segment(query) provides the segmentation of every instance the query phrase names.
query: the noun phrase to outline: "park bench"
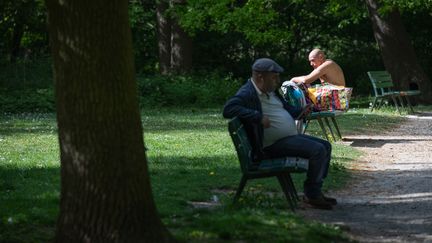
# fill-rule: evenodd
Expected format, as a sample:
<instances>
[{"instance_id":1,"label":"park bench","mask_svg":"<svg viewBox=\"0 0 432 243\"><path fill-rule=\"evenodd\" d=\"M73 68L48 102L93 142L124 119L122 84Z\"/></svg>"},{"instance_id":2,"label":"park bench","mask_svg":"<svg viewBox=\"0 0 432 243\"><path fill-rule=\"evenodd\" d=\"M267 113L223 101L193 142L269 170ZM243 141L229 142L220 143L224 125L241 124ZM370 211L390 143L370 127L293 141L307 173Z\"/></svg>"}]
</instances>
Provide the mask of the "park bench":
<instances>
[{"instance_id":1,"label":"park bench","mask_svg":"<svg viewBox=\"0 0 432 243\"><path fill-rule=\"evenodd\" d=\"M395 106L396 110L400 113L398 105L398 100L402 108L404 108L404 104L403 99L404 97L410 112L414 113L413 108L409 99L409 96L415 96L420 94L420 90L401 91L393 90L394 86L393 81L390 74L386 71L368 71L367 73L371 82L374 92L375 97L371 109L372 112L374 108L379 109L382 105L383 100L391 100Z\"/></svg>"},{"instance_id":2,"label":"park bench","mask_svg":"<svg viewBox=\"0 0 432 243\"><path fill-rule=\"evenodd\" d=\"M333 141L337 141L334 135L333 130L330 124L329 119L330 118L332 122L337 134L340 140L342 137L338 124L336 120L336 116L343 114L343 111L320 111L318 112L311 112L306 118L306 122L305 127L303 131L303 133L305 133L310 121L313 120L317 120L320 126L322 132L327 141L330 141L328 136L327 131L323 123L323 121L324 121L328 128L333 139Z\"/></svg>"},{"instance_id":3,"label":"park bench","mask_svg":"<svg viewBox=\"0 0 432 243\"><path fill-rule=\"evenodd\" d=\"M303 158L295 157L289 157L270 159L266 159L256 162L253 161L252 156L252 148L247 136L244 126L238 117L236 117L228 122L228 129L237 153L242 173L242 177L239 185L233 200L233 204L237 202L246 184L247 180L253 179L273 177L277 177L283 192L287 200L292 211L295 211L295 209L299 200L295 186L292 180L291 173L300 173L307 172L309 160Z\"/></svg>"},{"instance_id":4,"label":"park bench","mask_svg":"<svg viewBox=\"0 0 432 243\"><path fill-rule=\"evenodd\" d=\"M304 122L300 120L296 121L303 125L298 126L300 133L304 134L306 131L311 120L317 120L324 136L330 142L328 135L327 130L324 125L326 125L334 141L337 141L334 135L333 130L330 124L329 119L330 118L336 131L339 138L342 139L342 136L338 124L336 120L336 116L341 115L344 111L315 111L317 112L312 112L304 118ZM303 107L306 105L306 101L304 92L299 88L294 91L289 91L290 87L295 83L289 81L285 81L282 85L281 93L285 100L291 105L297 107Z\"/></svg>"}]
</instances>

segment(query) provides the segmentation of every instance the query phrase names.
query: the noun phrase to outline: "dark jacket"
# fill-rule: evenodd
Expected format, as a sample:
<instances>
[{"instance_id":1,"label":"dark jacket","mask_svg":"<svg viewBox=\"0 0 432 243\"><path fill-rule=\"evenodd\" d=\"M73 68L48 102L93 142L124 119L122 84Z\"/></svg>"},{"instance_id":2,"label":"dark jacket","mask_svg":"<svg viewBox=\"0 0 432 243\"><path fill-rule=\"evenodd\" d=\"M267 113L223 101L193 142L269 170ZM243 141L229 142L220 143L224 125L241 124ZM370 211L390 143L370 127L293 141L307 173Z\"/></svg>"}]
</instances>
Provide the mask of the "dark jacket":
<instances>
[{"instance_id":1,"label":"dark jacket","mask_svg":"<svg viewBox=\"0 0 432 243\"><path fill-rule=\"evenodd\" d=\"M228 118L239 117L245 127L249 140L251 143L253 154L253 160L256 161L262 160L265 156L262 149L263 147L263 133L264 129L261 121L263 116L262 111L261 103L259 99L258 94L250 78L238 91L235 96L231 97L225 104L223 112L223 117ZM296 117L300 113L301 109L289 105L276 90L275 95L281 100L285 110L290 113L291 117Z\"/></svg>"}]
</instances>

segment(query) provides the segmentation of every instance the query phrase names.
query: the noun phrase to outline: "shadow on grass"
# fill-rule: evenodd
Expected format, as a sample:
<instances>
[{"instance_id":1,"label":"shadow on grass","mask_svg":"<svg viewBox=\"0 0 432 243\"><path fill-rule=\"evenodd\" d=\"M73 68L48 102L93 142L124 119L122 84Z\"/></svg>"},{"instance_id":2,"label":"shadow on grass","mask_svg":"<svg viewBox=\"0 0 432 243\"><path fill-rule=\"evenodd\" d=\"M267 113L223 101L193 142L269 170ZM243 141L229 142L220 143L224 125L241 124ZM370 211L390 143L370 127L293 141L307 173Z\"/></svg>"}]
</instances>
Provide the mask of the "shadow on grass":
<instances>
[{"instance_id":1,"label":"shadow on grass","mask_svg":"<svg viewBox=\"0 0 432 243\"><path fill-rule=\"evenodd\" d=\"M198 112L191 112L189 110L184 112L176 111L169 112L167 111L161 112L153 111L145 113L141 117L144 133L150 132L154 132L158 133L168 131L190 131L198 132L201 131L214 131L227 130L228 119L224 119L220 113L208 111ZM21 134L46 134L57 133L57 127L55 114L31 113L25 114L8 114L0 116L0 134L2 135L9 136ZM190 115L186 114L190 112Z\"/></svg>"},{"instance_id":2,"label":"shadow on grass","mask_svg":"<svg viewBox=\"0 0 432 243\"><path fill-rule=\"evenodd\" d=\"M206 239L218 241L222 240L235 241L241 240L252 241L264 241L271 235L282 241L300 238L306 242L315 237L319 239L330 238L339 239L338 230L333 228L329 231L328 227L319 224L311 225L292 215L276 178L249 181L244 191L242 203L236 207L232 207L231 202L233 194L240 182L241 174L237 158L231 155L223 156L190 157L184 156L149 157L150 174L154 198L162 219L180 240L200 242ZM49 242L54 235L55 221L58 213L59 193L59 168L39 168L17 169L0 167L0 197L1 201L0 210L0 242ZM216 193L223 205L213 211L203 211L192 206L190 201L210 201ZM295 176L295 182L300 190L305 174ZM262 232L262 228L273 228L273 233ZM122 190L115 185L112 185L113 190ZM341 161L347 158L336 158ZM218 194L218 190L226 192ZM303 235L309 231L310 235Z\"/></svg>"},{"instance_id":3,"label":"shadow on grass","mask_svg":"<svg viewBox=\"0 0 432 243\"><path fill-rule=\"evenodd\" d=\"M369 113L365 114L361 113L357 113L353 111L350 111L336 118L342 134L342 136L356 135L361 134L365 135L372 134L376 134L384 130L388 130L392 128L397 127L405 118L398 116L394 116L390 115Z\"/></svg>"},{"instance_id":4,"label":"shadow on grass","mask_svg":"<svg viewBox=\"0 0 432 243\"><path fill-rule=\"evenodd\" d=\"M192 131L196 132L203 131L227 131L227 124L229 120L223 118L219 110L213 110L207 111L197 111L193 112L188 110L184 111L167 110L159 112L157 111L145 111L141 117L144 133L152 132L157 133L168 131ZM343 136L354 134L373 134L384 129L388 129L396 126L405 118L398 116L375 113L359 113L350 111L337 117L341 132ZM7 135L35 133L33 134L57 133L55 114L36 114L10 115L1 117L0 122L0 134ZM312 121L307 133L320 135L320 129L316 122Z\"/></svg>"},{"instance_id":5,"label":"shadow on grass","mask_svg":"<svg viewBox=\"0 0 432 243\"><path fill-rule=\"evenodd\" d=\"M383 146L386 144L393 144L406 143L422 141L431 141L432 139L411 139L413 138L406 139L401 137L401 138L396 139L392 138L385 139L387 138L381 138L377 139L371 138L345 138L344 141L347 142L351 142L350 146L355 147L365 147L378 148Z\"/></svg>"},{"instance_id":6,"label":"shadow on grass","mask_svg":"<svg viewBox=\"0 0 432 243\"><path fill-rule=\"evenodd\" d=\"M0 242L50 242L54 235L55 221L58 213L59 197L59 168L47 168L13 169L0 167Z\"/></svg>"}]
</instances>

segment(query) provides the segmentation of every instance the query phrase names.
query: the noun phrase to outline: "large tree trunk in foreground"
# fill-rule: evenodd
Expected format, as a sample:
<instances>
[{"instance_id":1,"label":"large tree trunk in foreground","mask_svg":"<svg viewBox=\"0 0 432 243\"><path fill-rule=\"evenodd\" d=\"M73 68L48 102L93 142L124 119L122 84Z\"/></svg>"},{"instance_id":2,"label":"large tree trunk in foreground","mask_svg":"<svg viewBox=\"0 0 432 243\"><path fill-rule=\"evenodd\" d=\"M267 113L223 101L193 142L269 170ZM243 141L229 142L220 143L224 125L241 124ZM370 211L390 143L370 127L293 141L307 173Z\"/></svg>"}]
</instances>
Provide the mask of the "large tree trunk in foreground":
<instances>
[{"instance_id":1,"label":"large tree trunk in foreground","mask_svg":"<svg viewBox=\"0 0 432 243\"><path fill-rule=\"evenodd\" d=\"M432 103L432 85L430 79L423 70L418 61L408 35L401 20L400 14L396 9L388 13L384 16L381 16L378 11L379 7L376 0L365 0L369 12L369 16L372 22L374 34L376 40L380 48L383 61L386 69L391 75L398 89L408 90L411 84L416 84L422 92L421 101L427 103Z\"/></svg>"},{"instance_id":2,"label":"large tree trunk in foreground","mask_svg":"<svg viewBox=\"0 0 432 243\"><path fill-rule=\"evenodd\" d=\"M54 67L54 73L57 109L57 116L61 158L61 192L60 213L57 224L56 242L168 242L171 238L158 217L152 196L137 99L131 36L128 20L127 0L100 1L66 0L46 0L49 15L49 29Z\"/></svg>"}]
</instances>

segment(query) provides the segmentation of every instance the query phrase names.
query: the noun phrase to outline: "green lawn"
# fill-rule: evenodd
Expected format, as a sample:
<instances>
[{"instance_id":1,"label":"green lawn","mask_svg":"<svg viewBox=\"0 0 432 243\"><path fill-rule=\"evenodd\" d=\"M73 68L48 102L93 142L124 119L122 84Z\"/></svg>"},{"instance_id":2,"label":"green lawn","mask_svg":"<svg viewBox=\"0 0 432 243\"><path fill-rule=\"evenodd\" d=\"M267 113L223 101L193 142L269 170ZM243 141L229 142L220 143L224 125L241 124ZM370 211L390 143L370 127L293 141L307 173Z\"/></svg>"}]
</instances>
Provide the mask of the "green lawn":
<instances>
[{"instance_id":1,"label":"green lawn","mask_svg":"<svg viewBox=\"0 0 432 243\"><path fill-rule=\"evenodd\" d=\"M338 227L309 222L290 212L288 205L282 194L276 179L272 178L254 181L248 184L239 204L233 207L230 202L240 179L239 163L227 131L227 121L221 117L221 111L216 109L163 109L157 110L143 111L142 118L154 196L161 218L177 239L186 242L215 242L226 240L230 241L261 242L271 239L275 242L297 241L302 242L330 242L347 241ZM55 118L55 114L2 114L0 118L0 242L46 242L53 238L59 202L59 154ZM401 118L393 112L386 111L370 113L367 109L353 109L338 119L343 135L373 133L392 128L400 122ZM345 169L345 165L358 157L360 153L353 148L338 143L334 144L333 160L329 176L326 180L324 190L343 187L350 174ZM192 207L196 202L211 202L215 200L220 202L221 206L205 209ZM308 132L314 135L321 135L316 122L312 122ZM300 192L304 174L293 177Z\"/></svg>"}]
</instances>

